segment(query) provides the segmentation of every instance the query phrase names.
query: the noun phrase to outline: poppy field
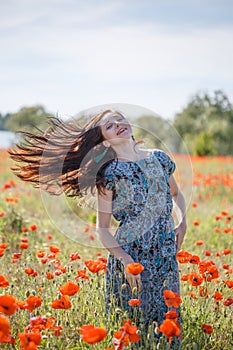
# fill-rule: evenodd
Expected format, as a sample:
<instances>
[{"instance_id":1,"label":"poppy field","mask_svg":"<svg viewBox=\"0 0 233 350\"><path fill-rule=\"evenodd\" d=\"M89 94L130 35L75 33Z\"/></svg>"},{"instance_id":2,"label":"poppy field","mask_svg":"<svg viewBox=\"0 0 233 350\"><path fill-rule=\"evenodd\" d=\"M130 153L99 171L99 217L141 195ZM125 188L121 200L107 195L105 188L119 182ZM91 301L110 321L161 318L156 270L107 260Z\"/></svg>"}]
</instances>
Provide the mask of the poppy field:
<instances>
[{"instance_id":1,"label":"poppy field","mask_svg":"<svg viewBox=\"0 0 233 350\"><path fill-rule=\"evenodd\" d=\"M171 349L172 340L181 339L182 349L193 350L233 349L233 224L233 157L201 157L182 155L174 155L177 166L176 179L186 198L188 229L182 249L177 255L180 271L181 295L165 290L164 296L168 309L164 322L159 328L156 323L152 323L141 344L142 336L139 325L122 310L116 307L112 313L106 313L104 291L107 251L98 244L98 238L95 232L95 223L93 211L87 216L74 215L76 205L68 222L77 234L67 235L60 231L51 219L50 213L55 210L56 197L49 197L45 207L40 191L17 179L10 169L11 163L6 150L1 149L0 154L0 327L0 348L22 350L59 349L73 350L84 349L112 350L131 349ZM136 321L140 306L140 299L132 298L129 303ZM128 266L132 274L140 272L144 267L139 264ZM60 207L61 217L65 221L71 213ZM175 309L180 306L182 324L180 328L178 315ZM159 332L163 334L157 342L154 334Z\"/></svg>"}]
</instances>

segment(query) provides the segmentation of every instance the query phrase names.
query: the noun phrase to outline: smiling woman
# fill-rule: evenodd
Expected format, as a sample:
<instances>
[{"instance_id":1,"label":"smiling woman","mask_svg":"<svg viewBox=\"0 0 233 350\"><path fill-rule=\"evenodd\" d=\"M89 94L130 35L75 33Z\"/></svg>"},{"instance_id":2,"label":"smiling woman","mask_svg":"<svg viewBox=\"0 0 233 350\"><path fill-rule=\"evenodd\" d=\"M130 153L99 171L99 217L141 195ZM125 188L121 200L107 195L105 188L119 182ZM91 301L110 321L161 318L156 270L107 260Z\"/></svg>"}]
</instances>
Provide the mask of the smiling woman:
<instances>
[{"instance_id":1,"label":"smiling woman","mask_svg":"<svg viewBox=\"0 0 233 350\"><path fill-rule=\"evenodd\" d=\"M58 195L64 193L68 196L76 197L85 196L88 191L97 192L98 203L97 216L97 230L100 240L109 252L106 274L106 311L111 313L113 304L128 312L129 316L133 314L130 300L137 299L140 312L135 320L139 325L142 336L141 342L143 347L143 338L147 333L148 327L155 322L160 326L164 319L164 314L168 311L163 292L170 289L172 293L179 294L179 275L176 257L176 252L180 249L186 230L185 205L183 196L179 189L173 176L176 165L167 154L160 150L149 150L140 148L133 135L131 125L121 112L110 110L106 110L96 115L82 128L74 124L51 119L51 127L43 134L23 133L25 141L9 152L12 159L18 163L13 169L22 180L28 181L52 194ZM179 216L179 223L175 229L172 215L173 202L177 205ZM119 224L114 235L110 232L112 215ZM172 342L171 349L179 349L179 340Z\"/></svg>"}]
</instances>

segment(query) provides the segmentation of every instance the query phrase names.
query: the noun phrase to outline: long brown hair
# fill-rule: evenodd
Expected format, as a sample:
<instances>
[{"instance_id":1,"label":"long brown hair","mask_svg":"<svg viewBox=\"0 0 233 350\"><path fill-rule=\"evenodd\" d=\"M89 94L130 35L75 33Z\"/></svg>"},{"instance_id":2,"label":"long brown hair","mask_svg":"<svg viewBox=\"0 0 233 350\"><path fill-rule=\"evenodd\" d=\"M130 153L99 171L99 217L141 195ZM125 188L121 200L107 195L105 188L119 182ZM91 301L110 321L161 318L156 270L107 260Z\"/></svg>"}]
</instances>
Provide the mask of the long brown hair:
<instances>
[{"instance_id":1,"label":"long brown hair","mask_svg":"<svg viewBox=\"0 0 233 350\"><path fill-rule=\"evenodd\" d=\"M86 195L89 190L93 193L95 186L99 189L103 189L104 179L104 167L116 157L115 151L110 147L106 150L103 144L104 139L98 122L108 113L115 113L121 115L121 113L110 110L106 110L97 114L82 128L77 122L64 122L57 118L49 118L50 125L46 132L39 131L35 134L27 132L20 132L22 139L15 147L9 150L10 158L17 163L11 168L18 177L24 181L32 183L36 187L38 187L54 195L58 195L64 192L68 197L73 197ZM98 155L104 155L100 161L95 161Z\"/></svg>"}]
</instances>

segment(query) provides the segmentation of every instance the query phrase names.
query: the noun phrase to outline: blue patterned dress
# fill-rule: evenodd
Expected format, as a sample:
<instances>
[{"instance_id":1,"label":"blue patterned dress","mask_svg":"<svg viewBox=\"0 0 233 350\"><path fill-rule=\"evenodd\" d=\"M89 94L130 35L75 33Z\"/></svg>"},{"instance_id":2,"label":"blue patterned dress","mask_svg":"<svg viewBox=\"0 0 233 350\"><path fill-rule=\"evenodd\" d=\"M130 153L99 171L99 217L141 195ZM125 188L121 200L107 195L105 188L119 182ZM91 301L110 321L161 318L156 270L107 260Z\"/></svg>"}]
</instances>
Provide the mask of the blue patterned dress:
<instances>
[{"instance_id":1,"label":"blue patterned dress","mask_svg":"<svg viewBox=\"0 0 233 350\"><path fill-rule=\"evenodd\" d=\"M109 254L106 276L106 290L107 304L111 305L114 300L116 305L129 312L129 316L132 309L127 302L132 298L141 298L140 310L144 325L155 321L160 325L164 319L164 314L167 310L163 296L163 291L167 288L179 294L179 275L176 257L176 249L172 211L173 205L169 182L169 178L175 169L175 164L166 153L160 150L153 150L150 157L136 161L123 162L115 160L106 167L105 174L105 187L113 192L112 213L115 219L120 222L115 234L115 238L122 248L137 262L141 263L145 269L141 274L142 288L140 295L132 295L131 288L125 279L123 265L113 255Z\"/></svg>"}]
</instances>

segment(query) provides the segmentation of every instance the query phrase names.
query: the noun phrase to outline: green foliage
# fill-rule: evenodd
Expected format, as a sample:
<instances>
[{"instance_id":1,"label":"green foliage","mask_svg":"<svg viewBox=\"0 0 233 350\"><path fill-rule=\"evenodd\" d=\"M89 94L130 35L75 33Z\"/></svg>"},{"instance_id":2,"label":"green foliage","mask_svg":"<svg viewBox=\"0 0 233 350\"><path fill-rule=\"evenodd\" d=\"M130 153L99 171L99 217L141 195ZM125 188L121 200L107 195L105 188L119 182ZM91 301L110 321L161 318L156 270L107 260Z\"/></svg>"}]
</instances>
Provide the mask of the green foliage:
<instances>
[{"instance_id":1,"label":"green foliage","mask_svg":"<svg viewBox=\"0 0 233 350\"><path fill-rule=\"evenodd\" d=\"M194 146L194 154L200 156L211 156L215 155L215 148L213 134L206 132L201 132L195 141Z\"/></svg>"},{"instance_id":2,"label":"green foliage","mask_svg":"<svg viewBox=\"0 0 233 350\"><path fill-rule=\"evenodd\" d=\"M52 224L38 191L27 184L15 179L15 186L3 186L11 180L13 175L8 168L11 164L1 150L0 159L0 166L2 173L0 180L0 212L6 213L0 217L0 229L2 241L8 245L1 259L1 275L5 276L10 282L9 286L1 289L1 294L11 294L18 300L25 301L28 295L39 295L42 299L42 305L34 310L29 314L27 310L19 309L9 319L12 334L16 339L16 345L1 344L0 349L20 349L18 335L28 326L30 317L39 316L47 317L54 316L57 320L56 325L63 327L60 336L55 336L51 330L42 330L43 338L38 350L54 349L63 350L65 345L66 350L94 349L103 350L113 347L113 333L119 330L124 320L128 319L127 313L119 308L112 301L113 312L107 315L105 311L104 276L102 272L94 274L87 270L88 280L76 279L77 271L85 268L84 259L97 259L97 252L102 252L104 258L108 256L106 250L100 250L97 245L97 237L93 242L83 230L88 222L84 222L74 215L69 215L65 210L66 206L61 208L61 219L65 220L67 216L74 229L74 238L70 239L56 228L56 224ZM222 303L227 297L232 297L232 289L228 288L224 282L227 278L232 280L232 274L226 274L223 263L232 267L232 254L225 255L221 252L228 247L232 248L232 235L230 230L228 234L223 230L233 227L231 217L233 208L232 204L230 175L232 167L232 158L213 157L205 160L201 157L193 157L193 168L196 175L192 195L192 201L197 203L196 207L190 206L188 194L186 194L188 227L188 231L183 244L183 248L192 254L200 257L201 261L206 260L215 262L220 274L218 283L205 281L201 285L207 288L209 295L205 297L200 295L198 286L191 286L188 281L181 280L181 288L182 350L232 350L232 306L226 306ZM70 297L72 304L71 310L55 310L51 306L53 300L59 298L59 288L69 280L80 285L80 291L75 295ZM91 346L81 340L79 329L83 324L92 324L97 327L103 327L108 331L108 335L104 341ZM188 167L189 157L176 156L176 162L181 178L180 183L184 194L193 185L191 174L186 174ZM162 350L171 348L166 338L162 337L157 345L154 338L155 322L149 328L144 347L139 345L138 350ZM50 253L50 245L60 246L61 252L43 264L37 256L37 250L44 250L46 254ZM194 271L198 271L197 264L179 264L182 277ZM66 272L60 275L55 275L51 281L46 278L47 272L55 273L57 261L61 266L66 267ZM23 237L27 237L29 242L29 249L20 251L19 245ZM203 323L213 326L213 334L205 334L202 329ZM24 269L32 267L39 275L33 277L26 274ZM215 302L213 296L217 290L223 294L223 299L219 302ZM11 262L14 252L21 252L22 256L15 263ZM48 206L53 210L57 201L57 197L51 197ZM76 252L80 254L81 259L70 261L70 254ZM14 203L4 200L17 196L18 201ZM223 209L228 211L217 220L215 218ZM92 223L95 219L86 207L87 214ZM37 224L37 231L30 231L30 224ZM84 236L85 244L80 243L78 235ZM130 344L126 350L136 349L136 345ZM205 253L206 248L211 251L211 256L207 257ZM195 219L201 222L199 226L192 225ZM193 244L197 240L203 240L203 245ZM22 232L22 227L29 227L29 232ZM47 234L52 234L52 239L48 241ZM195 297L190 294L195 292Z\"/></svg>"},{"instance_id":3,"label":"green foliage","mask_svg":"<svg viewBox=\"0 0 233 350\"><path fill-rule=\"evenodd\" d=\"M52 115L45 111L44 107L39 105L38 106L26 107L21 108L17 113L13 114L11 114L5 124L5 127L9 130L13 132L22 131L33 131L35 127L44 130L48 127L48 118L52 116Z\"/></svg>"},{"instance_id":4,"label":"green foliage","mask_svg":"<svg viewBox=\"0 0 233 350\"><path fill-rule=\"evenodd\" d=\"M134 135L137 141L143 141L147 148L151 148L168 149L173 152L175 152L179 149L177 147L179 143L178 140L178 134L174 133L174 129L171 123L164 119L160 117L156 116L142 116L137 118L133 124L135 125L134 130Z\"/></svg>"},{"instance_id":5,"label":"green foliage","mask_svg":"<svg viewBox=\"0 0 233 350\"><path fill-rule=\"evenodd\" d=\"M174 126L187 144L190 153L195 153L199 154L199 150L206 155L218 154L225 155L233 154L233 107L227 97L222 91L219 90L214 92L213 96L208 95L207 93L201 94L196 94L189 102L182 112L177 114L174 119ZM212 147L213 139L214 141L214 147Z\"/></svg>"},{"instance_id":6,"label":"green foliage","mask_svg":"<svg viewBox=\"0 0 233 350\"><path fill-rule=\"evenodd\" d=\"M0 113L0 130L7 130L7 129L5 125L10 116L10 114L8 114L4 115Z\"/></svg>"}]
</instances>

